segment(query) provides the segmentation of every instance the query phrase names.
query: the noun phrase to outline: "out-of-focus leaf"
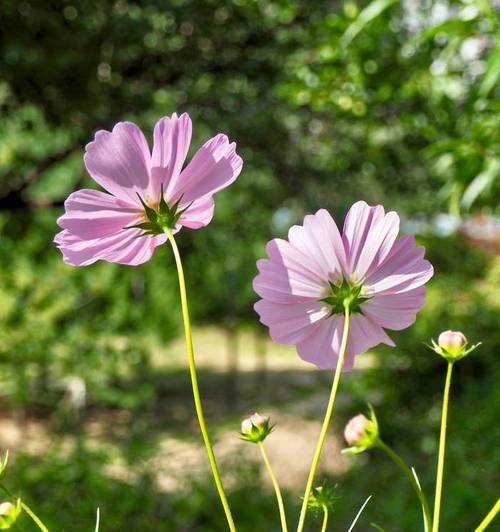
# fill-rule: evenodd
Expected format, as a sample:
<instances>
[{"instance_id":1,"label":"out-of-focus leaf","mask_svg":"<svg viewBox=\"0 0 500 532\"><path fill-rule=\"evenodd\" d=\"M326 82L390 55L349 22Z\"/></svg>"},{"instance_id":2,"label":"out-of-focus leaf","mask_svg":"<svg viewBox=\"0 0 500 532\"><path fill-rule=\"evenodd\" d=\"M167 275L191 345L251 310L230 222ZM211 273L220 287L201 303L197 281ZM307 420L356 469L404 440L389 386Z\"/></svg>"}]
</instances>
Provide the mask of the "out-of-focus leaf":
<instances>
[{"instance_id":1,"label":"out-of-focus leaf","mask_svg":"<svg viewBox=\"0 0 500 532\"><path fill-rule=\"evenodd\" d=\"M341 40L343 44L347 46L365 27L368 24L380 15L387 9L397 2L397 0L374 0L365 8L361 11L356 19L347 29L343 35Z\"/></svg>"},{"instance_id":2,"label":"out-of-focus leaf","mask_svg":"<svg viewBox=\"0 0 500 532\"><path fill-rule=\"evenodd\" d=\"M490 52L487 62L487 68L485 72L484 76L479 89L479 93L482 97L486 97L495 86L498 82L500 77L500 41L497 41L495 48Z\"/></svg>"},{"instance_id":3,"label":"out-of-focus leaf","mask_svg":"<svg viewBox=\"0 0 500 532\"><path fill-rule=\"evenodd\" d=\"M500 160L497 158L491 158L486 164L486 168L472 180L464 192L461 203L464 208L469 209L480 195L488 189L500 175Z\"/></svg>"}]
</instances>

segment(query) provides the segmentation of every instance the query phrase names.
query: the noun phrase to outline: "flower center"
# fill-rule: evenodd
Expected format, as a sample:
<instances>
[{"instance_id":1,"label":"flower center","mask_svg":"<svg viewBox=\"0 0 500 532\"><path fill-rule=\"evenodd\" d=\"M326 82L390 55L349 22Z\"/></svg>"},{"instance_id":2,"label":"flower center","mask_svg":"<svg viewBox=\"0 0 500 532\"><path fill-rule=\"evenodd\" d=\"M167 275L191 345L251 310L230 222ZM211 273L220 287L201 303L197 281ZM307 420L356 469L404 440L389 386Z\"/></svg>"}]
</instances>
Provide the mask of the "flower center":
<instances>
[{"instance_id":1,"label":"flower center","mask_svg":"<svg viewBox=\"0 0 500 532\"><path fill-rule=\"evenodd\" d=\"M361 304L372 298L361 294L363 284L351 284L344 278L342 278L341 282L334 283L330 282L330 286L331 294L322 300L331 306L332 314L344 314L346 305L348 307L351 313L362 313Z\"/></svg>"},{"instance_id":2,"label":"flower center","mask_svg":"<svg viewBox=\"0 0 500 532\"><path fill-rule=\"evenodd\" d=\"M182 214L188 209L190 205L188 205L182 209L179 209L179 204L182 200L182 196L170 207L165 200L162 185L157 208L150 207L139 194L137 194L144 209L146 221L125 227L128 228L138 228L144 231L140 236L151 235L157 235L165 233L166 231L174 228Z\"/></svg>"}]
</instances>

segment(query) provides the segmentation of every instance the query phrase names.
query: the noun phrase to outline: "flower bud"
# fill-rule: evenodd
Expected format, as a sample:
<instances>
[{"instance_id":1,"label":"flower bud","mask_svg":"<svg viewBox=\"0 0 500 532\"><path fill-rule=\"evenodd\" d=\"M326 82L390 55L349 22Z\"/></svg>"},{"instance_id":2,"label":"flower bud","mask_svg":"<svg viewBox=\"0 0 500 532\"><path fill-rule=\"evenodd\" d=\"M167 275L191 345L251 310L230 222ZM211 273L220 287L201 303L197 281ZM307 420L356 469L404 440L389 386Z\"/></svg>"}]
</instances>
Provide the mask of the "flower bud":
<instances>
[{"instance_id":1,"label":"flower bud","mask_svg":"<svg viewBox=\"0 0 500 532\"><path fill-rule=\"evenodd\" d=\"M14 505L10 502L4 502L0 504L0 530L9 529L15 522L21 511L21 502L19 498Z\"/></svg>"},{"instance_id":2,"label":"flower bud","mask_svg":"<svg viewBox=\"0 0 500 532\"><path fill-rule=\"evenodd\" d=\"M347 454L357 454L362 452L375 446L379 440L379 434L378 423L373 410L370 406L370 419L364 415L360 414L354 417L349 421L344 430L344 437L349 446L348 448L343 450L342 453Z\"/></svg>"},{"instance_id":3,"label":"flower bud","mask_svg":"<svg viewBox=\"0 0 500 532\"><path fill-rule=\"evenodd\" d=\"M453 355L457 354L464 348L467 343L467 340L464 334L460 332L448 330L440 334L438 338L438 345L444 350Z\"/></svg>"},{"instance_id":4,"label":"flower bud","mask_svg":"<svg viewBox=\"0 0 500 532\"><path fill-rule=\"evenodd\" d=\"M244 419L241 424L241 434L243 440L258 443L264 440L274 428L270 424L270 418L256 413Z\"/></svg>"},{"instance_id":5,"label":"flower bud","mask_svg":"<svg viewBox=\"0 0 500 532\"><path fill-rule=\"evenodd\" d=\"M336 496L337 485L331 485L324 481L323 485L316 487L312 488L309 498L308 503L308 508L315 510L323 510L325 507L329 510L333 510L335 503L340 498Z\"/></svg>"},{"instance_id":6,"label":"flower bud","mask_svg":"<svg viewBox=\"0 0 500 532\"><path fill-rule=\"evenodd\" d=\"M435 352L446 359L450 362L454 362L464 357L480 345L479 343L467 348L468 344L467 338L465 336L462 332L449 330L443 332L439 335L437 344L433 339L431 347Z\"/></svg>"}]
</instances>

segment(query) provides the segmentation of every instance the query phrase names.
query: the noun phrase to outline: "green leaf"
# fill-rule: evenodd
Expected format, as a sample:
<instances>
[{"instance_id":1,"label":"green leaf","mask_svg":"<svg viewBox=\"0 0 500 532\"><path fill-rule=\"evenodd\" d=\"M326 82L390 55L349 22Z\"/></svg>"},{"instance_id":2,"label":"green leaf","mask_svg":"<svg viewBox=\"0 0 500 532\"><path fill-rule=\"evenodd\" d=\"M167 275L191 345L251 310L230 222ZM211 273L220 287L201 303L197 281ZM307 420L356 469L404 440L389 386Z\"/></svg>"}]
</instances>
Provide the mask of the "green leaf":
<instances>
[{"instance_id":1,"label":"green leaf","mask_svg":"<svg viewBox=\"0 0 500 532\"><path fill-rule=\"evenodd\" d=\"M387 9L397 2L397 0L374 0L365 8L361 11L356 19L347 29L341 38L342 44L346 46L350 44L353 39L372 21L383 13Z\"/></svg>"},{"instance_id":2,"label":"green leaf","mask_svg":"<svg viewBox=\"0 0 500 532\"><path fill-rule=\"evenodd\" d=\"M461 204L465 209L469 209L480 195L486 191L495 181L500 176L500 159L496 158L490 158L486 164L486 168L479 174L475 177L473 179L466 189L462 197Z\"/></svg>"}]
</instances>

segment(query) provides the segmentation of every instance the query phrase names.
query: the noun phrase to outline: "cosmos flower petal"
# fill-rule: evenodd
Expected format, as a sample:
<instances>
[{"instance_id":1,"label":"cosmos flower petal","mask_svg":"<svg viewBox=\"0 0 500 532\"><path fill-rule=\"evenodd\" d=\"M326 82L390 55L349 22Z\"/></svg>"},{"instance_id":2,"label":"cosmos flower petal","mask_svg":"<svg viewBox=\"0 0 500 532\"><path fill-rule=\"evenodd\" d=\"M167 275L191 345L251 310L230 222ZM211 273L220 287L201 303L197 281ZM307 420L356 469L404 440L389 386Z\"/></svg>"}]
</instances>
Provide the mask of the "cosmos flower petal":
<instances>
[{"instance_id":1,"label":"cosmos flower petal","mask_svg":"<svg viewBox=\"0 0 500 532\"><path fill-rule=\"evenodd\" d=\"M169 192L175 184L185 162L191 141L192 131L192 123L188 114L184 113L179 118L175 112L171 117L166 116L160 119L155 125L153 136L152 167L159 170L152 173L151 186L151 193L154 198L159 197L161 183L168 198Z\"/></svg>"},{"instance_id":2,"label":"cosmos flower petal","mask_svg":"<svg viewBox=\"0 0 500 532\"><path fill-rule=\"evenodd\" d=\"M304 255L309 258L309 262L314 262L314 271L318 272L323 280L328 282L329 280L337 278L342 275L346 268L346 259L342 240L336 224L326 210L321 209L314 215L309 215L305 217L303 226L293 226L289 231L289 235L290 244L297 249Z\"/></svg>"},{"instance_id":3,"label":"cosmos flower petal","mask_svg":"<svg viewBox=\"0 0 500 532\"><path fill-rule=\"evenodd\" d=\"M192 202L192 203L181 216L179 220L180 225L193 229L198 229L209 224L214 214L215 203L212 196L206 196Z\"/></svg>"},{"instance_id":4,"label":"cosmos flower petal","mask_svg":"<svg viewBox=\"0 0 500 532\"><path fill-rule=\"evenodd\" d=\"M320 322L316 329L303 340L297 343L297 351L300 357L304 360L312 363L321 369L329 369L335 367L338 359L342 337L344 322L344 317L340 315L334 315Z\"/></svg>"},{"instance_id":5,"label":"cosmos flower petal","mask_svg":"<svg viewBox=\"0 0 500 532\"><path fill-rule=\"evenodd\" d=\"M66 230L56 236L55 241L63 254L64 261L69 264L77 266L89 265L99 260L130 265L138 265L149 260L156 246L165 242L167 235L151 236L140 236L141 230L122 230L106 237L90 240L84 240Z\"/></svg>"},{"instance_id":6,"label":"cosmos flower petal","mask_svg":"<svg viewBox=\"0 0 500 532\"><path fill-rule=\"evenodd\" d=\"M272 302L285 304L302 301L318 300L325 296L328 291L322 286L312 281L300 271L288 270L281 264L268 259L262 259L257 262L257 266L260 272L254 280L253 285L254 289L262 298L267 299Z\"/></svg>"},{"instance_id":7,"label":"cosmos flower petal","mask_svg":"<svg viewBox=\"0 0 500 532\"><path fill-rule=\"evenodd\" d=\"M65 201L65 213L56 221L60 227L67 230L81 238L90 240L113 234L136 221L139 213L138 208L111 195L100 191L88 189L82 189L71 194Z\"/></svg>"},{"instance_id":8,"label":"cosmos flower petal","mask_svg":"<svg viewBox=\"0 0 500 532\"><path fill-rule=\"evenodd\" d=\"M362 312L372 321L383 327L394 330L401 330L406 328L412 324L416 319L417 312L424 306L426 290L423 285L418 288L398 294L382 295L378 295L369 300L362 305Z\"/></svg>"},{"instance_id":9,"label":"cosmos flower petal","mask_svg":"<svg viewBox=\"0 0 500 532\"><path fill-rule=\"evenodd\" d=\"M363 201L359 201L352 205L346 216L343 229L343 239L348 265L348 274L349 276L355 273L359 258L367 242L368 235L373 224L384 216L385 212L383 206L369 206Z\"/></svg>"},{"instance_id":10,"label":"cosmos flower petal","mask_svg":"<svg viewBox=\"0 0 500 532\"><path fill-rule=\"evenodd\" d=\"M368 231L365 242L360 252L357 262L354 266L355 278L360 280L365 278L371 272L377 269L384 261L392 250L395 241L398 235L400 222L399 217L395 212L390 212L372 222Z\"/></svg>"},{"instance_id":11,"label":"cosmos flower petal","mask_svg":"<svg viewBox=\"0 0 500 532\"><path fill-rule=\"evenodd\" d=\"M392 249L389 255L382 265L378 268L366 279L366 283L369 293L383 295L398 294L396 293L407 292L425 284L433 276L433 267L429 262L423 259L424 253L424 248L415 246L415 239L411 236L406 236L397 240Z\"/></svg>"},{"instance_id":12,"label":"cosmos flower petal","mask_svg":"<svg viewBox=\"0 0 500 532\"><path fill-rule=\"evenodd\" d=\"M260 300L254 307L260 317L260 321L267 326L272 326L271 331L271 336L274 341L286 344L293 344L304 339L312 332L311 326L328 317L330 313L329 306L321 302L314 301L291 305L281 305L265 300Z\"/></svg>"},{"instance_id":13,"label":"cosmos flower petal","mask_svg":"<svg viewBox=\"0 0 500 532\"><path fill-rule=\"evenodd\" d=\"M324 284L324 274L321 269L316 266L312 261L308 260L308 255L303 253L293 246L288 241L281 239L272 239L266 246L266 251L271 261L282 266L291 273L295 272L307 278L315 284L322 287Z\"/></svg>"},{"instance_id":14,"label":"cosmos flower petal","mask_svg":"<svg viewBox=\"0 0 500 532\"><path fill-rule=\"evenodd\" d=\"M193 158L172 185L168 192L167 201L182 198L183 203L188 203L207 195L210 195L228 186L236 180L242 168L242 160L236 152L236 143L230 143L227 136L223 134L219 134L208 141L196 152Z\"/></svg>"},{"instance_id":15,"label":"cosmos flower petal","mask_svg":"<svg viewBox=\"0 0 500 532\"><path fill-rule=\"evenodd\" d=\"M149 189L150 179L150 167L151 157L147 142L141 130L134 124L130 122L120 122L113 128L112 132L101 130L96 133L93 141L87 144L84 159L87 170L94 180L106 190L118 198L140 206L137 194L146 197Z\"/></svg>"}]
</instances>

